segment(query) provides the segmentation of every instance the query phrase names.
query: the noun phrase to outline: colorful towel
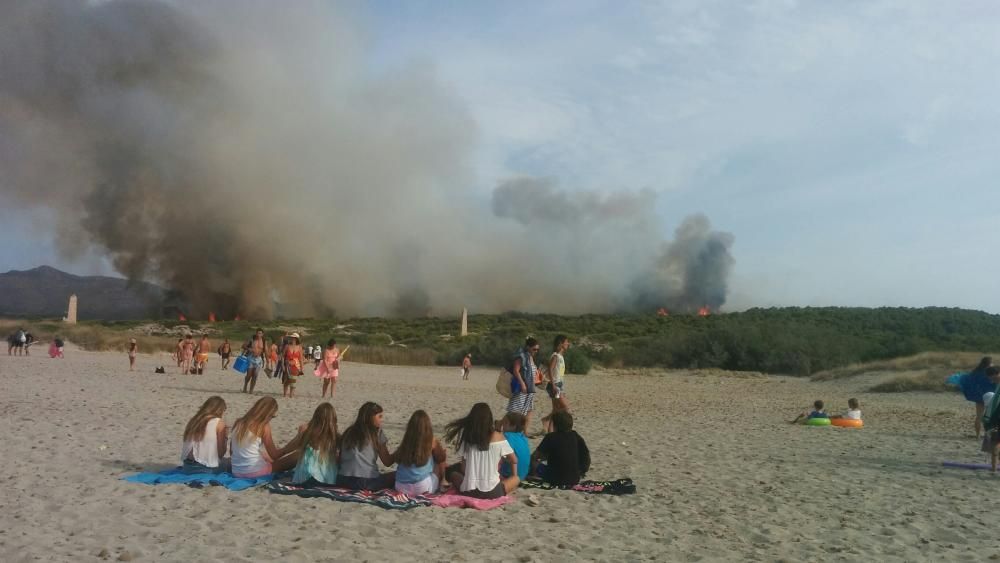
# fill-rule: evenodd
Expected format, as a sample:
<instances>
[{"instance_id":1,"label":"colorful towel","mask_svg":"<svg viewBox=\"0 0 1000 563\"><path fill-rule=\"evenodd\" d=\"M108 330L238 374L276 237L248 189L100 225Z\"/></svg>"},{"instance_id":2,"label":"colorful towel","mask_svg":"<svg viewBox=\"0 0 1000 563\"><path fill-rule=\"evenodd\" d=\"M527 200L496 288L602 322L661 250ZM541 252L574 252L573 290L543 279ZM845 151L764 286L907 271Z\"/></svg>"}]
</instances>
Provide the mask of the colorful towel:
<instances>
[{"instance_id":1,"label":"colorful towel","mask_svg":"<svg viewBox=\"0 0 1000 563\"><path fill-rule=\"evenodd\" d=\"M354 502L374 505L389 509L407 510L416 507L429 506L433 503L431 497L427 496L410 497L397 491L390 489L379 491L354 490L338 487L316 486L304 487L284 482L272 482L267 489L272 493L305 497L323 497L346 502Z\"/></svg>"},{"instance_id":2,"label":"colorful towel","mask_svg":"<svg viewBox=\"0 0 1000 563\"><path fill-rule=\"evenodd\" d=\"M578 484L571 487L559 487L543 481L532 479L520 482L520 487L535 489L552 490L556 489L569 490L591 494L603 494L616 495L635 494L637 490L631 479L627 478L608 481L582 481Z\"/></svg>"},{"instance_id":3,"label":"colorful towel","mask_svg":"<svg viewBox=\"0 0 1000 563\"><path fill-rule=\"evenodd\" d=\"M191 487L198 488L206 486L222 486L234 491L240 491L269 483L273 480L273 476L254 478L238 478L229 473L195 473L185 472L182 467L178 467L154 473L139 473L121 478L130 482L154 485L167 484L185 484Z\"/></svg>"},{"instance_id":4,"label":"colorful towel","mask_svg":"<svg viewBox=\"0 0 1000 563\"><path fill-rule=\"evenodd\" d=\"M495 499L479 499L451 492L431 497L434 506L445 508L472 508L478 510L490 510L504 505L513 502L514 498L509 495Z\"/></svg>"}]
</instances>

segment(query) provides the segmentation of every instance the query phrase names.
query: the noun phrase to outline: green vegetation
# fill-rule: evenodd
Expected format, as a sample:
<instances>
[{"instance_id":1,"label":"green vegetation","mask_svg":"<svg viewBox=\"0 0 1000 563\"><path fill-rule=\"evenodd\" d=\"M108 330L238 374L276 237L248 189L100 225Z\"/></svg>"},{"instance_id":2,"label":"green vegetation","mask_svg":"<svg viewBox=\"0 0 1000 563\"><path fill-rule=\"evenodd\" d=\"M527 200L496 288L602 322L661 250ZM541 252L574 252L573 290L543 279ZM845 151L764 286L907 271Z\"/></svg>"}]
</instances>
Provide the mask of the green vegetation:
<instances>
[{"instance_id":1,"label":"green vegetation","mask_svg":"<svg viewBox=\"0 0 1000 563\"><path fill-rule=\"evenodd\" d=\"M458 318L391 319L387 318L274 320L261 324L270 336L278 336L288 329L303 332L305 345L323 343L333 336L342 346L352 344L348 359L381 363L459 365L463 354L471 352L476 365L503 365L528 334L537 337L542 344L541 359L547 358L555 334L568 334L574 345L567 357L567 369L572 373L587 373L591 363L612 367L706 368L806 376L843 367L839 376L851 371L850 365L914 355L929 351L982 353L1000 343L1000 316L975 311L940 308L913 309L901 308L779 308L709 316L587 315L570 317L542 314L470 315L468 337L458 337ZM148 346L169 346L172 336L156 330L206 329L213 331L213 341L225 336L237 343L244 341L258 323L250 322L105 322L82 323L74 327L44 321L29 323L32 327L51 334L61 330L64 337L88 348L119 348L135 330L144 342L158 334ZM70 332L90 330L100 334L99 328L119 336L91 336L88 343L80 341Z\"/></svg>"}]
</instances>

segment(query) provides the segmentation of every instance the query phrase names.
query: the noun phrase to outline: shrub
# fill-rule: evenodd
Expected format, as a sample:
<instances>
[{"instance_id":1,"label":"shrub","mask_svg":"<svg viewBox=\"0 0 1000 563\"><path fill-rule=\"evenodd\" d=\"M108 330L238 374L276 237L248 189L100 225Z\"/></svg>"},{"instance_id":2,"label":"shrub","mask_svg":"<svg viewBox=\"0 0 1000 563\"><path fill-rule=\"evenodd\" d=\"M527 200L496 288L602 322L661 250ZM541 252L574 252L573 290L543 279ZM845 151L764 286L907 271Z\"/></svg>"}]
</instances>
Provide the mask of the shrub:
<instances>
[{"instance_id":1,"label":"shrub","mask_svg":"<svg viewBox=\"0 0 1000 563\"><path fill-rule=\"evenodd\" d=\"M592 367L590 358L588 358L584 351L576 348L569 348L564 355L566 372L570 374L575 374L584 375L588 374Z\"/></svg>"}]
</instances>

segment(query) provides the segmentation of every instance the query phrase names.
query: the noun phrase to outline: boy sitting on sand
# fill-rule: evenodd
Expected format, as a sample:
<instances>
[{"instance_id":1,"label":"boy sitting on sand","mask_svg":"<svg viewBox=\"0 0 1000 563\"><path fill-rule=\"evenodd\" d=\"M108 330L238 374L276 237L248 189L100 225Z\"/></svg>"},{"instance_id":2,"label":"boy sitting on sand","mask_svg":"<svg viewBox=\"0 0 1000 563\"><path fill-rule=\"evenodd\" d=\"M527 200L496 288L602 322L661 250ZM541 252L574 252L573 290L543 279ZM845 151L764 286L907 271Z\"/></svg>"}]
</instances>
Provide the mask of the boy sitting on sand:
<instances>
[{"instance_id":1,"label":"boy sitting on sand","mask_svg":"<svg viewBox=\"0 0 1000 563\"><path fill-rule=\"evenodd\" d=\"M590 468L591 461L588 447L583 438L573 430L573 416L567 411L553 412L551 420L555 431L546 435L531 457L531 474L537 475L550 484L562 487L569 487L577 484ZM548 464L540 464L543 459Z\"/></svg>"},{"instance_id":2,"label":"boy sitting on sand","mask_svg":"<svg viewBox=\"0 0 1000 563\"><path fill-rule=\"evenodd\" d=\"M859 401L855 398L850 398L848 401L848 410L843 414L830 416L831 419L843 419L862 420L861 412L859 408Z\"/></svg>"},{"instance_id":3,"label":"boy sitting on sand","mask_svg":"<svg viewBox=\"0 0 1000 563\"><path fill-rule=\"evenodd\" d=\"M804 412L800 414L792 421L789 422L793 424L803 420L807 420L815 418L829 418L829 416L824 410L824 404L822 400L816 400L814 403L814 410L808 413Z\"/></svg>"}]
</instances>

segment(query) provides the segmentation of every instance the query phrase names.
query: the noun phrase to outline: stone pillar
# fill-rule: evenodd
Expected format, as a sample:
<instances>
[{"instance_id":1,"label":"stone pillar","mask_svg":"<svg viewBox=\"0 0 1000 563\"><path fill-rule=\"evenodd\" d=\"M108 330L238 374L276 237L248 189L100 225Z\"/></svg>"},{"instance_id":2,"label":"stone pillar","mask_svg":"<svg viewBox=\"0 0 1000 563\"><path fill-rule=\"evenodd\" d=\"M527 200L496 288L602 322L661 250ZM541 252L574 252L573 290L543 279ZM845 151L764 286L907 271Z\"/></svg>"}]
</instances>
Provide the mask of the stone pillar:
<instances>
[{"instance_id":1,"label":"stone pillar","mask_svg":"<svg viewBox=\"0 0 1000 563\"><path fill-rule=\"evenodd\" d=\"M464 337L468 335L468 315L467 308L463 308L461 320L461 327L460 336Z\"/></svg>"},{"instance_id":2,"label":"stone pillar","mask_svg":"<svg viewBox=\"0 0 1000 563\"><path fill-rule=\"evenodd\" d=\"M78 299L76 294L72 294L69 298L66 320L67 324L77 324L77 319Z\"/></svg>"}]
</instances>

